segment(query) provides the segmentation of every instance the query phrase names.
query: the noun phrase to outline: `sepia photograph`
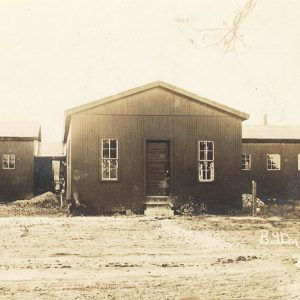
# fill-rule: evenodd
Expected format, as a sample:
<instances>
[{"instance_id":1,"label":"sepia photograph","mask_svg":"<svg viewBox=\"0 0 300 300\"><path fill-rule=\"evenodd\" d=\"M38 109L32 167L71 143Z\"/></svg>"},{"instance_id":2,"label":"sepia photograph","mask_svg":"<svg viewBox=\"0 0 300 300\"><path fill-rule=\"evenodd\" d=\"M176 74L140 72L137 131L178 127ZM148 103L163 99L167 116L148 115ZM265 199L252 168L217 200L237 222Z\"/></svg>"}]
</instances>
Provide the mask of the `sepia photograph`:
<instances>
[{"instance_id":1,"label":"sepia photograph","mask_svg":"<svg viewBox=\"0 0 300 300\"><path fill-rule=\"evenodd\" d=\"M205 300L300 299L300 0L0 0L0 287L0 299L101 299Z\"/></svg>"}]
</instances>

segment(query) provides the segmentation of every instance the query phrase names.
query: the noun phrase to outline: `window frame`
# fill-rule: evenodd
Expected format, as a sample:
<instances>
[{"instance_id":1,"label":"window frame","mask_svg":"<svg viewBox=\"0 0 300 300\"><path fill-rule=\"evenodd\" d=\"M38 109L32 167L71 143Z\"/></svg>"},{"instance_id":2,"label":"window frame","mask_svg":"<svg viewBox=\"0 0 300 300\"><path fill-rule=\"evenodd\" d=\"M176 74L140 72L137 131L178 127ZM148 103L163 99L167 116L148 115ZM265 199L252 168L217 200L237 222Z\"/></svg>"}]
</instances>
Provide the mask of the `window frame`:
<instances>
[{"instance_id":1,"label":"window frame","mask_svg":"<svg viewBox=\"0 0 300 300\"><path fill-rule=\"evenodd\" d=\"M101 164L100 162L101 167L100 176L100 180L103 182L115 182L119 181L119 140L116 138L102 138L100 143L100 152L101 152L100 156ZM104 170L108 168L104 167L104 162L106 161L110 162L109 163L109 168L108 166L109 173L109 177L107 178L104 177ZM111 158L111 152L109 152L113 149L117 150L116 151L116 156L115 158ZM105 140L109 140L109 147L107 148L103 148L103 144ZM111 148L111 141L116 141L116 148ZM104 149L108 150L109 156L110 157L104 157ZM111 170L115 170L116 172L116 177L111 177ZM111 168L111 164L110 166L112 160L116 162L115 168Z\"/></svg>"},{"instance_id":2,"label":"window frame","mask_svg":"<svg viewBox=\"0 0 300 300\"><path fill-rule=\"evenodd\" d=\"M298 164L298 171L300 171L300 154L297 154Z\"/></svg>"},{"instance_id":3,"label":"window frame","mask_svg":"<svg viewBox=\"0 0 300 300\"><path fill-rule=\"evenodd\" d=\"M252 155L248 153L242 153L242 170L245 171L250 171L252 167ZM243 167L247 165L243 163L247 161L244 158L244 156L248 156L249 162L248 168L245 168Z\"/></svg>"},{"instance_id":4,"label":"window frame","mask_svg":"<svg viewBox=\"0 0 300 300\"><path fill-rule=\"evenodd\" d=\"M198 148L197 166L198 170L198 182L202 183L203 182L213 182L215 179L215 146L214 141L208 140L198 140L197 148ZM201 162L207 163L211 163L212 165L210 172L210 178L208 179L203 177L203 168L202 171L202 179L201 177L201 173L200 169ZM200 143L206 143L206 150L204 150L204 159L201 159L200 155L201 151L200 145L202 144ZM212 151L212 159L208 159L208 151ZM212 143L212 150L208 150L208 143ZM209 170L206 170L206 174L208 171Z\"/></svg>"},{"instance_id":5,"label":"window frame","mask_svg":"<svg viewBox=\"0 0 300 300\"><path fill-rule=\"evenodd\" d=\"M16 168L16 158L15 154L3 154L2 157L2 169L5 170L15 170ZM7 161L8 167L4 167L4 158L7 157ZM12 156L13 158L13 167L10 167L11 159Z\"/></svg>"},{"instance_id":6,"label":"window frame","mask_svg":"<svg viewBox=\"0 0 300 300\"><path fill-rule=\"evenodd\" d=\"M278 153L268 153L267 156L267 171L280 171L281 169L281 155ZM269 155L275 155L277 156L278 154L279 158L279 168L277 169L269 168L269 159L268 161L269 156L268 158Z\"/></svg>"}]
</instances>

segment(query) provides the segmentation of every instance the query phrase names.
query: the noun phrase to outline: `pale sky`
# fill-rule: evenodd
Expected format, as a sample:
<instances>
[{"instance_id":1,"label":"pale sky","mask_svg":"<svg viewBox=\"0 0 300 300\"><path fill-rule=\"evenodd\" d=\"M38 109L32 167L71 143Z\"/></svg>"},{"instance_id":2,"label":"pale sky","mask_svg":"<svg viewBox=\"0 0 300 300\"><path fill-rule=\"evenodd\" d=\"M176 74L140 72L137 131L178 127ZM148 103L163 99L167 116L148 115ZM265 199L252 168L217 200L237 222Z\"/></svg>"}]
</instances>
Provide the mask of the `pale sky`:
<instances>
[{"instance_id":1,"label":"pale sky","mask_svg":"<svg viewBox=\"0 0 300 300\"><path fill-rule=\"evenodd\" d=\"M157 80L162 80L202 96L251 114L249 123L255 124L262 123L263 114L268 113L270 124L300 125L300 83L300 0L257 0L253 9L240 25L238 31L243 41L236 42L234 51L225 52L221 43L213 46L230 28L236 14L249 0L154 0L150 1L140 0L105 1L93 0L0 0L0 94L1 114L0 121L13 120L37 120L41 122L43 140L58 141L62 140L63 114L66 109Z\"/></svg>"}]
</instances>

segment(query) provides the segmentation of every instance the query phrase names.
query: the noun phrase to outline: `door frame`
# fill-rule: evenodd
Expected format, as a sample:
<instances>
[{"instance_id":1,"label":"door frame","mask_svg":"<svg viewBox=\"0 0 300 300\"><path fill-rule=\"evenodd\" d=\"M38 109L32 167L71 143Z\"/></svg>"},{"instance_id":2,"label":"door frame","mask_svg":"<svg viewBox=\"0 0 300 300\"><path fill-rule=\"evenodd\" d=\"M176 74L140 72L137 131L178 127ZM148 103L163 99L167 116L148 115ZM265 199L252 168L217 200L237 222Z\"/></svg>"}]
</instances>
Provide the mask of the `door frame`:
<instances>
[{"instance_id":1,"label":"door frame","mask_svg":"<svg viewBox=\"0 0 300 300\"><path fill-rule=\"evenodd\" d=\"M144 163L143 161L144 171L144 196L147 198L170 198L172 194L173 188L172 190L173 184L173 163L172 165L173 157L173 142L171 138L172 137L145 137L143 141L143 157ZM170 191L168 196L148 196L147 193L147 142L149 141L159 141L163 142L164 141L169 143L169 150L170 170L171 175L170 178L170 184L169 191Z\"/></svg>"}]
</instances>

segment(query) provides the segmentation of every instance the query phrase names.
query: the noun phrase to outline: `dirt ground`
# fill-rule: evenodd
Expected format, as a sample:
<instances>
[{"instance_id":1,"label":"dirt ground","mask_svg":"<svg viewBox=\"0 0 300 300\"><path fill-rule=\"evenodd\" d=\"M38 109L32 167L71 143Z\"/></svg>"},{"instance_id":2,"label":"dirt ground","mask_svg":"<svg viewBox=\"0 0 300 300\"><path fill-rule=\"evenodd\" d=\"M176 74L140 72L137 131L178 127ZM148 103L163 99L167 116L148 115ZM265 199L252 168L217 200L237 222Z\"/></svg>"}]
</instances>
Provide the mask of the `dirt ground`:
<instances>
[{"instance_id":1,"label":"dirt ground","mask_svg":"<svg viewBox=\"0 0 300 300\"><path fill-rule=\"evenodd\" d=\"M94 217L26 217L0 217L0 299L187 299L300 299L300 262L297 263L300 252L296 245L272 245L260 243L261 230L267 230L271 233L284 232L300 243L300 220L286 220L276 217L271 218L231 217L218 216L159 218L140 216Z\"/></svg>"}]
</instances>

